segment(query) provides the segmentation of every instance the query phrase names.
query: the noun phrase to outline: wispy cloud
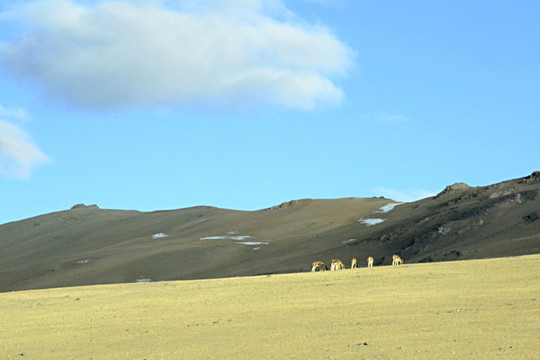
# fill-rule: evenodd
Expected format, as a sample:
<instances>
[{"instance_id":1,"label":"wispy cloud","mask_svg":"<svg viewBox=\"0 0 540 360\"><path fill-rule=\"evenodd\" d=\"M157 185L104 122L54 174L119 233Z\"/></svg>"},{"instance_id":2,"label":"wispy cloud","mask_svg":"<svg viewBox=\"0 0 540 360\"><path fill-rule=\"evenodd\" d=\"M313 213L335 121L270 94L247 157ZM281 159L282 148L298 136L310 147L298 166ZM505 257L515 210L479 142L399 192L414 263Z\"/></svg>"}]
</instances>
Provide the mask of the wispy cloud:
<instances>
[{"instance_id":1,"label":"wispy cloud","mask_svg":"<svg viewBox=\"0 0 540 360\"><path fill-rule=\"evenodd\" d=\"M0 118L13 118L21 120L25 120L28 117L27 113L24 109L18 108L7 108L3 107L0 103Z\"/></svg>"},{"instance_id":2,"label":"wispy cloud","mask_svg":"<svg viewBox=\"0 0 540 360\"><path fill-rule=\"evenodd\" d=\"M384 188L376 188L371 190L371 193L376 196L383 196L390 199L402 202L410 202L433 196L437 193L431 191L425 190L399 190Z\"/></svg>"},{"instance_id":3,"label":"wispy cloud","mask_svg":"<svg viewBox=\"0 0 540 360\"><path fill-rule=\"evenodd\" d=\"M404 115L400 114L395 114L391 115L387 114L377 114L375 117L376 120L380 122L387 123L396 123L407 122L408 118Z\"/></svg>"},{"instance_id":4,"label":"wispy cloud","mask_svg":"<svg viewBox=\"0 0 540 360\"><path fill-rule=\"evenodd\" d=\"M364 113L359 115L360 118L364 120L368 120L383 123L404 123L409 122L409 118L402 114L391 114L379 112L375 113Z\"/></svg>"},{"instance_id":5,"label":"wispy cloud","mask_svg":"<svg viewBox=\"0 0 540 360\"><path fill-rule=\"evenodd\" d=\"M18 179L28 179L31 175L33 169L49 161L49 159L37 146L33 141L31 136L19 126L2 119L7 117L16 118L26 118L26 112L20 109L6 109L0 105L0 176Z\"/></svg>"},{"instance_id":6,"label":"wispy cloud","mask_svg":"<svg viewBox=\"0 0 540 360\"><path fill-rule=\"evenodd\" d=\"M335 37L331 30L321 25L310 25L295 18L280 0L195 0L178 3L173 1L101 1L94 4L69 0L44 0L20 4L0 16L3 21L13 21L26 27L24 35L0 44L0 66L19 78L41 83L49 94L64 101L86 108L95 109L117 108L135 105L172 105L186 103L214 102L232 104L272 103L295 108L310 109L320 104L337 104L343 99L344 93L331 79L337 76L345 76L355 60L353 51Z\"/></svg>"}]
</instances>

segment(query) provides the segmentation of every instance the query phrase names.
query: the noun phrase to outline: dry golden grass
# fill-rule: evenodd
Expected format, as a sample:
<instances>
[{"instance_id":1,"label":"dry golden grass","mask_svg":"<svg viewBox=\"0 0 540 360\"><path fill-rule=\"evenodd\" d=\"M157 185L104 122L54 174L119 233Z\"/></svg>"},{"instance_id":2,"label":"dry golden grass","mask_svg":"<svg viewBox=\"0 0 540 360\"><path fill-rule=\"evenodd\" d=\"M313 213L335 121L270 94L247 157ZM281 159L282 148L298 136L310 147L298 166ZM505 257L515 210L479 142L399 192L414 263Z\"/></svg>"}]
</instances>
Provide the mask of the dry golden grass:
<instances>
[{"instance_id":1,"label":"dry golden grass","mask_svg":"<svg viewBox=\"0 0 540 360\"><path fill-rule=\"evenodd\" d=\"M540 255L501 259L362 268L354 270L194 281L166 282L81 287L5 293L0 294L0 359L300 359L539 359L540 352Z\"/></svg>"}]
</instances>

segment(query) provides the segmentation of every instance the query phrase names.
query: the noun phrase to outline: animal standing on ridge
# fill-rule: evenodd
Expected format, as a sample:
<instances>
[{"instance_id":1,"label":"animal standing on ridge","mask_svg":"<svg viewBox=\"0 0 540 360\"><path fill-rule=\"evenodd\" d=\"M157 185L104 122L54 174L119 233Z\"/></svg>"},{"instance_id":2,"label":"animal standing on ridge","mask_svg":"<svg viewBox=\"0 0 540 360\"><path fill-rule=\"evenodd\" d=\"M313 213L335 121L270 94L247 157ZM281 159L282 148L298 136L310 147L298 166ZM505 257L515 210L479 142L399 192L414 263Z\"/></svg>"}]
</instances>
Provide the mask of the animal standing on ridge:
<instances>
[{"instance_id":1,"label":"animal standing on ridge","mask_svg":"<svg viewBox=\"0 0 540 360\"><path fill-rule=\"evenodd\" d=\"M374 261L373 257L369 256L367 259L368 265L366 266L370 267L373 267L373 263Z\"/></svg>"},{"instance_id":2,"label":"animal standing on ridge","mask_svg":"<svg viewBox=\"0 0 540 360\"><path fill-rule=\"evenodd\" d=\"M319 271L324 271L328 270L328 268L326 264L320 261L316 261L312 263L312 272Z\"/></svg>"},{"instance_id":3,"label":"animal standing on ridge","mask_svg":"<svg viewBox=\"0 0 540 360\"><path fill-rule=\"evenodd\" d=\"M352 258L351 265L351 269L356 269L357 267L357 260L356 258Z\"/></svg>"},{"instance_id":4,"label":"animal standing on ridge","mask_svg":"<svg viewBox=\"0 0 540 360\"><path fill-rule=\"evenodd\" d=\"M403 261L400 256L396 255L393 255L393 260L392 265L402 265L403 263Z\"/></svg>"},{"instance_id":5,"label":"animal standing on ridge","mask_svg":"<svg viewBox=\"0 0 540 360\"><path fill-rule=\"evenodd\" d=\"M331 271L334 271L341 270L345 269L345 266L343 262L339 259L332 259L331 264L331 268L330 266Z\"/></svg>"}]
</instances>

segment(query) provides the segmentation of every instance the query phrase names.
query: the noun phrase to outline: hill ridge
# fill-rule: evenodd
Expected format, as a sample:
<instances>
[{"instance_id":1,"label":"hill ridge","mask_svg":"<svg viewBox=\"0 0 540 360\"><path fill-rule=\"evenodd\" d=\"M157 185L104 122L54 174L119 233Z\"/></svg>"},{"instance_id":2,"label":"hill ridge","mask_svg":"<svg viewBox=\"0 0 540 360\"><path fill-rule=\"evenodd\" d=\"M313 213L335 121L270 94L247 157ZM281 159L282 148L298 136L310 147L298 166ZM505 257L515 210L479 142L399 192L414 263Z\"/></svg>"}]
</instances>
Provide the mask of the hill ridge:
<instances>
[{"instance_id":1,"label":"hill ridge","mask_svg":"<svg viewBox=\"0 0 540 360\"><path fill-rule=\"evenodd\" d=\"M294 200L269 208L253 211L232 210L206 206L148 212L102 209L95 205L78 204L70 209L0 225L0 291L106 283L133 282L140 278L155 280L195 279L304 271L308 271L314 260L329 262L333 258L340 258L347 264L353 256L358 258L362 267L367 256L374 256L376 266L391 264L391 254L398 254L408 263L497 257L540 253L540 172L534 172L529 176L485 186L451 185L435 196L409 203L402 203L386 211L381 210L396 201L380 197L367 198L307 199Z\"/></svg>"}]
</instances>

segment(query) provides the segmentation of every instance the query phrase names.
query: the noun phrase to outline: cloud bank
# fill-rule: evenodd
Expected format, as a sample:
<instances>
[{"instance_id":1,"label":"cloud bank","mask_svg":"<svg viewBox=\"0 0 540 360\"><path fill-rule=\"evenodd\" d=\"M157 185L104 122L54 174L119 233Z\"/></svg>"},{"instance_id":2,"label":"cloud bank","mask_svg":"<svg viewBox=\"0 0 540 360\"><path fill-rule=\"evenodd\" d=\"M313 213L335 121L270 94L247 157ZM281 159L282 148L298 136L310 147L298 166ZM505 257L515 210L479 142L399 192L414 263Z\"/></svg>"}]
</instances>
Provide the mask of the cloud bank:
<instances>
[{"instance_id":1,"label":"cloud bank","mask_svg":"<svg viewBox=\"0 0 540 360\"><path fill-rule=\"evenodd\" d=\"M49 161L48 157L35 145L30 135L18 126L1 118L8 117L26 118L26 113L20 109L9 109L3 108L0 104L0 176L19 179L25 179L29 178L33 169Z\"/></svg>"},{"instance_id":2,"label":"cloud bank","mask_svg":"<svg viewBox=\"0 0 540 360\"><path fill-rule=\"evenodd\" d=\"M215 102L233 106L257 103L272 103L294 108L306 109L339 103L344 97L343 91L330 79L345 76L354 62L354 52L325 26L305 24L293 16L281 1L272 0L206 0L178 2L170 1L95 1L46 0L27 3L23 2L0 14L0 21L14 23L23 29L19 36L0 44L0 67L19 78L41 84L47 93L68 103L90 109L112 109L130 106L155 106Z\"/></svg>"}]
</instances>

